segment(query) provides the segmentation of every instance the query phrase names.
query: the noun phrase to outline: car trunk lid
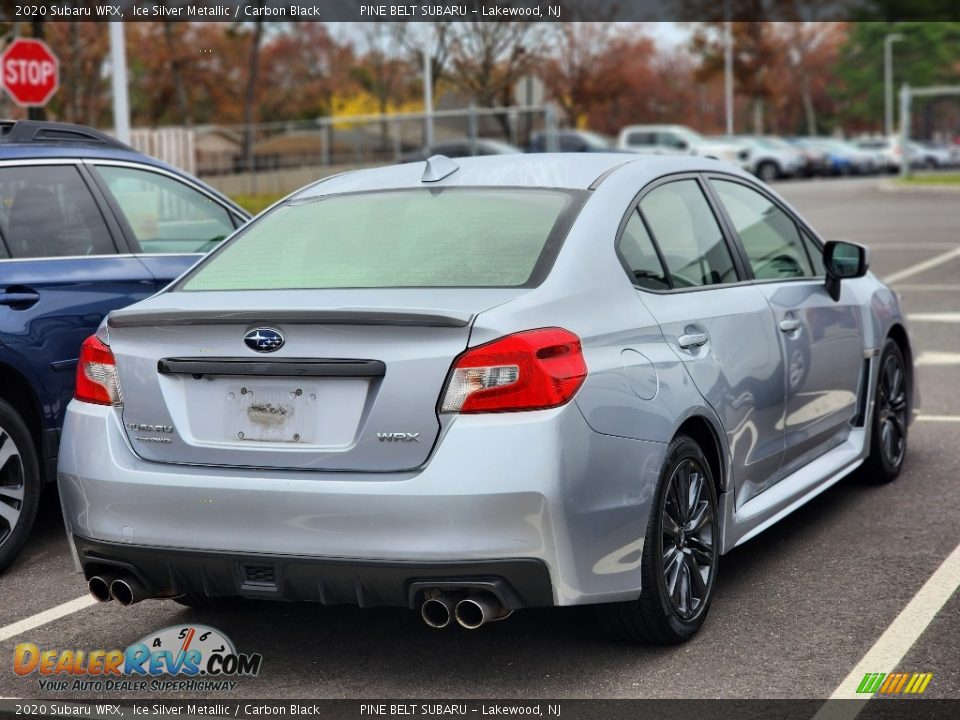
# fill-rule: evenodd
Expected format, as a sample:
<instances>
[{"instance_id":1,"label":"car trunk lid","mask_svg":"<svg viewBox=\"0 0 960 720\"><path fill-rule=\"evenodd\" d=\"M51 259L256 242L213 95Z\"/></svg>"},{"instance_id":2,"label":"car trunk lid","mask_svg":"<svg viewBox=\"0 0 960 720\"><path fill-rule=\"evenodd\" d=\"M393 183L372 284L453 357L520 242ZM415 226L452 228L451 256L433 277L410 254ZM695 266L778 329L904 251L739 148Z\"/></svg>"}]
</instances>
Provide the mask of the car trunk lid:
<instances>
[{"instance_id":1,"label":"car trunk lid","mask_svg":"<svg viewBox=\"0 0 960 720\"><path fill-rule=\"evenodd\" d=\"M440 430L436 405L454 358L466 349L474 315L524 293L519 289L450 289L429 291L385 289L316 291L168 293L112 315L108 321L110 345L116 359L123 399L122 422L133 449L143 458L157 462L286 469L385 472L415 469L426 461ZM259 353L244 342L248 335L273 338L271 331L283 337L283 344Z\"/></svg>"}]
</instances>

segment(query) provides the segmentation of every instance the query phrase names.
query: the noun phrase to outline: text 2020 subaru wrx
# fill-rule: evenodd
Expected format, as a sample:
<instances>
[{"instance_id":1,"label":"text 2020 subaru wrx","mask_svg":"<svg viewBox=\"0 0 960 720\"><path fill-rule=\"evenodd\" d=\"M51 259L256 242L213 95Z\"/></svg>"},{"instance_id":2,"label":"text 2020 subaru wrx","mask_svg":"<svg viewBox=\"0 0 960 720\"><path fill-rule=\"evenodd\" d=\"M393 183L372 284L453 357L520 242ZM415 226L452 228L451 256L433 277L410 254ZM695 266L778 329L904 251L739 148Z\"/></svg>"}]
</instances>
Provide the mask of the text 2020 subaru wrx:
<instances>
[{"instance_id":1,"label":"text 2020 subaru wrx","mask_svg":"<svg viewBox=\"0 0 960 720\"><path fill-rule=\"evenodd\" d=\"M417 607L429 625L476 627L523 607L596 604L608 629L628 639L669 644L690 637L705 620L721 554L752 537L860 466L877 481L891 480L901 471L912 403L912 353L896 294L867 272L866 251L853 243L821 243L814 231L770 189L731 166L703 158L544 155L431 161L346 174L307 187L255 220L161 294L112 314L85 346L61 445L59 483L75 553L95 596L127 604L155 596L199 604L227 596Z\"/></svg>"}]
</instances>

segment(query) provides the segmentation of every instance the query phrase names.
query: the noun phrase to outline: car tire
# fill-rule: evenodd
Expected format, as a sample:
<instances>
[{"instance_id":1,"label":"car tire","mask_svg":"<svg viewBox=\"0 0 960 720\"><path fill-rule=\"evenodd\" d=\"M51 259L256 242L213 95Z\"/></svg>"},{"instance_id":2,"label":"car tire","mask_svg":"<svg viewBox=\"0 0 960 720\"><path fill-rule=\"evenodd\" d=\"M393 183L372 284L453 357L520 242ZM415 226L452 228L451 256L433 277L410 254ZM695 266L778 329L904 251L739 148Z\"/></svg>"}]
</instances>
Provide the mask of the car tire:
<instances>
[{"instance_id":1,"label":"car tire","mask_svg":"<svg viewBox=\"0 0 960 720\"><path fill-rule=\"evenodd\" d=\"M859 472L863 478L871 482L880 484L892 482L899 475L906 457L910 387L903 354L896 342L888 337L883 347L878 365L877 382L874 389L874 405L871 427L870 453Z\"/></svg>"},{"instance_id":2,"label":"car tire","mask_svg":"<svg viewBox=\"0 0 960 720\"><path fill-rule=\"evenodd\" d=\"M716 491L710 466L702 450L692 438L680 434L669 445L648 522L640 564L641 595L637 600L596 606L602 629L618 640L641 644L674 645L690 639L705 621L715 584L718 556L718 520ZM687 487L685 507L681 507L678 488ZM670 524L674 519L679 527L671 531Z\"/></svg>"},{"instance_id":3,"label":"car tire","mask_svg":"<svg viewBox=\"0 0 960 720\"><path fill-rule=\"evenodd\" d=\"M775 162L769 161L762 161L757 169L757 176L766 183L777 179L782 175L778 166Z\"/></svg>"},{"instance_id":4,"label":"car tire","mask_svg":"<svg viewBox=\"0 0 960 720\"><path fill-rule=\"evenodd\" d=\"M42 488L38 458L30 431L18 412L6 401L0 400L0 573L10 566L26 543L35 521Z\"/></svg>"}]
</instances>

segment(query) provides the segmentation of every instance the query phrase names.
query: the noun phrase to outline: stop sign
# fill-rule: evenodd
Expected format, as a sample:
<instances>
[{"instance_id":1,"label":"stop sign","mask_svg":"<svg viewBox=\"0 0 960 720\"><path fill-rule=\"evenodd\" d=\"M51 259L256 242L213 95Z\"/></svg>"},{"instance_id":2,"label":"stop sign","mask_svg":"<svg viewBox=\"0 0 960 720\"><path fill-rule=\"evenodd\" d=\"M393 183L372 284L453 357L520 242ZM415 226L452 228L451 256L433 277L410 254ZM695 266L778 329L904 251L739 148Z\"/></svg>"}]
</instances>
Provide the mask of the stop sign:
<instances>
[{"instance_id":1,"label":"stop sign","mask_svg":"<svg viewBox=\"0 0 960 720\"><path fill-rule=\"evenodd\" d=\"M11 43L0 56L0 75L3 85L16 103L24 107L45 105L56 91L59 84L59 65L57 57L43 41L26 38L20 38Z\"/></svg>"}]
</instances>

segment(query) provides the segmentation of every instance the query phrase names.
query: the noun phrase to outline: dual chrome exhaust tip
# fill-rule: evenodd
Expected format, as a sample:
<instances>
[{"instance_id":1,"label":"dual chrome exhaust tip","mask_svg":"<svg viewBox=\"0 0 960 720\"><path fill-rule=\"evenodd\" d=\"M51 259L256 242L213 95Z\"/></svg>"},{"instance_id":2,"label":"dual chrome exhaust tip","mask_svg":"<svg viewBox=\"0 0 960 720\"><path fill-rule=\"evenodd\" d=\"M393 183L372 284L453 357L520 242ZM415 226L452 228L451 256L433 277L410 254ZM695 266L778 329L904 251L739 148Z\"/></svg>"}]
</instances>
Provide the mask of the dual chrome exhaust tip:
<instances>
[{"instance_id":1,"label":"dual chrome exhaust tip","mask_svg":"<svg viewBox=\"0 0 960 720\"><path fill-rule=\"evenodd\" d=\"M468 593L431 590L422 604L420 613L424 623L433 628L440 629L450 626L454 622L466 629L475 630L490 622L506 619L512 614L493 593L483 591ZM134 576L126 574L102 573L88 579L88 589L92 597L99 602L117 601L121 605L127 607L153 596Z\"/></svg>"},{"instance_id":2,"label":"dual chrome exhaust tip","mask_svg":"<svg viewBox=\"0 0 960 720\"><path fill-rule=\"evenodd\" d=\"M465 629L475 630L489 622L505 619L511 615L513 611L506 609L496 596L488 592L478 592L470 594L452 592L430 591L434 593L421 604L421 617L428 626L438 629L444 628L455 622Z\"/></svg>"},{"instance_id":3,"label":"dual chrome exhaust tip","mask_svg":"<svg viewBox=\"0 0 960 720\"><path fill-rule=\"evenodd\" d=\"M131 576L105 573L90 577L88 584L88 589L92 597L101 602L107 602L113 600L126 607L153 596L138 580Z\"/></svg>"}]
</instances>

